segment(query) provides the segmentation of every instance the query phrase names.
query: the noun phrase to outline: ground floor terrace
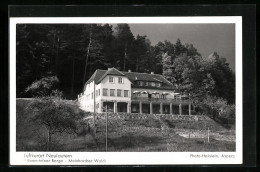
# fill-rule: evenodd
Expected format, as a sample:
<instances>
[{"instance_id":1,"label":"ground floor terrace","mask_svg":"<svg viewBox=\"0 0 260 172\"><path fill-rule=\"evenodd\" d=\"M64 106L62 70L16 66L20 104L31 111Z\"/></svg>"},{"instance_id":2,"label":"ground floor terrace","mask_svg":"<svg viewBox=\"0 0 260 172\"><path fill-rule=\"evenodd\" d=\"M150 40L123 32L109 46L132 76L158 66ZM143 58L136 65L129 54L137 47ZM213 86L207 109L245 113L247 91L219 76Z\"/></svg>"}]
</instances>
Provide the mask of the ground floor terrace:
<instances>
[{"instance_id":1,"label":"ground floor terrace","mask_svg":"<svg viewBox=\"0 0 260 172\"><path fill-rule=\"evenodd\" d=\"M99 102L97 102L97 112L99 113L106 112L106 110L109 112L118 113L122 112L131 113L137 113L156 114L166 114L187 115L192 115L193 111L192 109L194 108L191 103L187 102L166 102L138 101L125 102L115 101L109 101L103 100Z\"/></svg>"}]
</instances>

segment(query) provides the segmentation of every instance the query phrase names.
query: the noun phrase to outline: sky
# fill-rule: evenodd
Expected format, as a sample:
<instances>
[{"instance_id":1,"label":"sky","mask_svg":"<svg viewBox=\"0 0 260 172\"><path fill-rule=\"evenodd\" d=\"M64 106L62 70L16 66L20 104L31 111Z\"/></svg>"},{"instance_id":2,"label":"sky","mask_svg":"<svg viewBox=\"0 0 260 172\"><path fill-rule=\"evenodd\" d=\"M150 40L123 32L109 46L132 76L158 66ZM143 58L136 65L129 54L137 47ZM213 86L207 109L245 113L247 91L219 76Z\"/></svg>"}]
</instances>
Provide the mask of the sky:
<instances>
[{"instance_id":1,"label":"sky","mask_svg":"<svg viewBox=\"0 0 260 172\"><path fill-rule=\"evenodd\" d=\"M151 42L152 45L156 45L160 41L168 40L174 44L179 37L183 44L188 43L192 43L194 47L198 50L199 53L206 57L210 55L211 53L216 52L221 56L226 58L228 63L230 64L230 68L235 72L235 24L129 24L129 25L134 36L138 35L147 35L147 37Z\"/></svg>"}]
</instances>

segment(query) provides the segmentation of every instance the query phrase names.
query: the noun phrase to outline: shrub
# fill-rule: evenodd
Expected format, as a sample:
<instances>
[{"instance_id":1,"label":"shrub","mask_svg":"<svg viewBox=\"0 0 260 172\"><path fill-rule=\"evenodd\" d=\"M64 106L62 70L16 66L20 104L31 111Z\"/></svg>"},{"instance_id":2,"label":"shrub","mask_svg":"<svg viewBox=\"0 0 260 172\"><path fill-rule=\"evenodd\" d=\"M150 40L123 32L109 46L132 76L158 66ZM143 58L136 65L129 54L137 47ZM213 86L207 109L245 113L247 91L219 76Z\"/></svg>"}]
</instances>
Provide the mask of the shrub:
<instances>
[{"instance_id":1,"label":"shrub","mask_svg":"<svg viewBox=\"0 0 260 172\"><path fill-rule=\"evenodd\" d=\"M39 80L38 80L34 82L25 89L25 93L29 96L34 97L36 97L53 96L62 97L62 92L57 89L59 82L58 78L55 76L51 76L47 77L44 77Z\"/></svg>"},{"instance_id":2,"label":"shrub","mask_svg":"<svg viewBox=\"0 0 260 172\"><path fill-rule=\"evenodd\" d=\"M224 123L229 124L234 124L235 122L235 106L233 103L232 105L228 105L223 108L223 112L219 114L221 115L219 117Z\"/></svg>"}]
</instances>

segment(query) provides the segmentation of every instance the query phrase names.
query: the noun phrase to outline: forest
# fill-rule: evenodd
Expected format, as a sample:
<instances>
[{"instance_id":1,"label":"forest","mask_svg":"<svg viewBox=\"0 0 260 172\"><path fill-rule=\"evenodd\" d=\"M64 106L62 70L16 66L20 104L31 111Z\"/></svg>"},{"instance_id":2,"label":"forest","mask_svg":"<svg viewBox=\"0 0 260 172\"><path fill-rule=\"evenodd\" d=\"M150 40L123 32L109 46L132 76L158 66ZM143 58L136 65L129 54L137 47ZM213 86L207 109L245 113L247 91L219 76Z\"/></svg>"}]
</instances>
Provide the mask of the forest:
<instances>
[{"instance_id":1,"label":"forest","mask_svg":"<svg viewBox=\"0 0 260 172\"><path fill-rule=\"evenodd\" d=\"M122 71L129 71L147 73L153 72L157 74L161 74L175 86L177 92L189 94L194 104L207 103L212 108L222 109L214 106L233 105L235 102L235 74L230 68L225 57L220 57L216 51L207 57L203 57L191 43L182 43L179 38L173 43L164 39L153 46L146 35L140 35L134 36L128 24L118 24L114 26L107 24L17 24L16 32L16 63L17 97L29 97L34 96L27 91L39 81L44 81L55 78L57 89L61 91L64 98L75 100L80 92L82 92L85 82L89 79L96 69L106 69L110 67L114 67Z\"/></svg>"}]
</instances>

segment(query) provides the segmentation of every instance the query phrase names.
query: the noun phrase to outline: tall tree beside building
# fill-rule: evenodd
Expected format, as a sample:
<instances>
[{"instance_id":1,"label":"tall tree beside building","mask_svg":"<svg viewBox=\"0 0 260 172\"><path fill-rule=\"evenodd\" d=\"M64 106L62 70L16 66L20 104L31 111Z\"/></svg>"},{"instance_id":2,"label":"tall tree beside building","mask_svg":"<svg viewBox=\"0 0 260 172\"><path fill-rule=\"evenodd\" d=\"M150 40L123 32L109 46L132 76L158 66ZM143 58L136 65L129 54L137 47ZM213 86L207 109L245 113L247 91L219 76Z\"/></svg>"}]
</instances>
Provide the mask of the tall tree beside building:
<instances>
[{"instance_id":1,"label":"tall tree beside building","mask_svg":"<svg viewBox=\"0 0 260 172\"><path fill-rule=\"evenodd\" d=\"M208 56L209 57L204 57L202 63L203 61L203 66L205 70L209 73L211 73L212 77L216 83L216 85L212 93L215 96L225 98L228 102L229 103L234 103L235 101L235 75L230 68L228 63L226 62L226 58L222 57L219 56L218 53L215 52Z\"/></svg>"},{"instance_id":2,"label":"tall tree beside building","mask_svg":"<svg viewBox=\"0 0 260 172\"><path fill-rule=\"evenodd\" d=\"M165 53L163 53L162 56L163 75L166 79L172 83L175 83L176 79L175 80L173 73L174 75L173 60L172 56L169 56L167 51L166 53Z\"/></svg>"},{"instance_id":3,"label":"tall tree beside building","mask_svg":"<svg viewBox=\"0 0 260 172\"><path fill-rule=\"evenodd\" d=\"M17 93L17 97L24 96L23 94L24 89L34 81L41 78L43 76L48 75L54 72L51 64L55 57L53 57L52 52L53 49L48 40L47 34L53 30L52 26L40 25L21 24L17 24L16 43L16 59Z\"/></svg>"},{"instance_id":4,"label":"tall tree beside building","mask_svg":"<svg viewBox=\"0 0 260 172\"><path fill-rule=\"evenodd\" d=\"M178 56L184 53L187 53L187 50L183 44L182 44L180 39L178 38L175 44L174 45L174 52L175 56Z\"/></svg>"},{"instance_id":5,"label":"tall tree beside building","mask_svg":"<svg viewBox=\"0 0 260 172\"><path fill-rule=\"evenodd\" d=\"M161 73L166 79L172 83L176 82L173 74L173 70L174 70L172 65L173 61L176 57L175 52L175 45L173 44L169 41L165 40L164 42L158 42L158 43L154 48L155 51L153 52L156 54L156 58L161 61Z\"/></svg>"},{"instance_id":6,"label":"tall tree beside building","mask_svg":"<svg viewBox=\"0 0 260 172\"><path fill-rule=\"evenodd\" d=\"M201 56L190 57L185 54L184 54L173 60L174 75L176 80L175 83L176 84L179 91L183 93L187 94L191 93L191 98L195 99L197 100L202 98L206 95L211 93L215 86L215 82L212 77L210 73L204 70L203 66L201 64Z\"/></svg>"},{"instance_id":7,"label":"tall tree beside building","mask_svg":"<svg viewBox=\"0 0 260 172\"><path fill-rule=\"evenodd\" d=\"M149 50L151 45L150 40L146 38L146 35L144 36L137 35L137 36L133 42L131 57L130 57L131 59L130 64L131 62L131 67L130 69L137 72L144 72L147 70L147 66L146 65L149 59L151 58L153 58L148 56Z\"/></svg>"},{"instance_id":8,"label":"tall tree beside building","mask_svg":"<svg viewBox=\"0 0 260 172\"><path fill-rule=\"evenodd\" d=\"M64 87L70 88L70 94L74 95L75 84L78 81L75 81L75 77L76 69L78 63L84 60L84 57L81 52L81 41L80 43L81 34L79 34L83 32L83 25L75 25L72 24L68 25L62 25L63 29L63 34L61 34L60 43L59 50L60 48L60 56L62 57L60 60L61 71L61 75L58 77L62 80ZM78 79L77 76L76 79Z\"/></svg>"},{"instance_id":9,"label":"tall tree beside building","mask_svg":"<svg viewBox=\"0 0 260 172\"><path fill-rule=\"evenodd\" d=\"M132 60L129 60L131 55L132 49L132 44L134 40L134 37L128 24L118 24L115 28L115 36L116 40L115 41L116 50L117 62L116 64L118 65L119 69L124 71L131 66L126 64Z\"/></svg>"},{"instance_id":10,"label":"tall tree beside building","mask_svg":"<svg viewBox=\"0 0 260 172\"><path fill-rule=\"evenodd\" d=\"M81 40L82 44L82 52L86 59L85 60L85 71L84 75L86 75L85 80L83 76L83 83L85 83L88 77L89 78L97 68L101 69L108 68L106 67L110 65L110 59L112 55L108 53L108 48L109 44L112 40L112 28L107 25L103 25L105 26L95 24L92 24L88 25L84 25L83 33L82 36Z\"/></svg>"}]
</instances>

